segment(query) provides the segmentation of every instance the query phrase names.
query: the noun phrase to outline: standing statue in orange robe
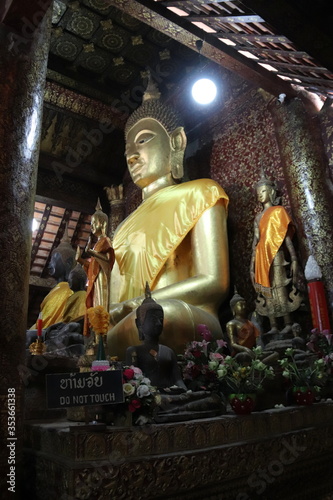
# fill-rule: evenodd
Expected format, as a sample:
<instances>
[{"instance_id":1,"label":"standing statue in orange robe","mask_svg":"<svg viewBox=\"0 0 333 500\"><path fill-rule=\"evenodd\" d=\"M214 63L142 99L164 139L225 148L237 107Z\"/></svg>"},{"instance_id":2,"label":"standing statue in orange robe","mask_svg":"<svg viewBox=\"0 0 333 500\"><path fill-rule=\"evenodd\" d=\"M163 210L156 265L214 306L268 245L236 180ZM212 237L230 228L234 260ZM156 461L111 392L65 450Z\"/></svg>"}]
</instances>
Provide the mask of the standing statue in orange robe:
<instances>
[{"instance_id":1,"label":"standing statue in orange robe","mask_svg":"<svg viewBox=\"0 0 333 500\"><path fill-rule=\"evenodd\" d=\"M296 288L296 284L298 273L298 264L295 250L292 240L294 233L294 226L290 217L283 206L279 205L274 183L262 176L256 187L258 200L263 206L262 212L257 215L254 222L254 230L253 249L250 269L251 281L257 293L256 310L260 315L269 317L271 329L267 333L274 339L282 339L288 336L292 337L292 322L290 313L298 309L303 298ZM284 317L284 328L280 333L276 322L279 317Z\"/></svg>"},{"instance_id":2,"label":"standing statue in orange robe","mask_svg":"<svg viewBox=\"0 0 333 500\"><path fill-rule=\"evenodd\" d=\"M81 258L81 251L79 247L77 251L76 260L88 267L87 273L88 277L86 304L87 309L96 306L101 305L108 311L109 303L110 277L114 262L114 253L111 241L106 235L108 221L108 217L101 209L100 201L98 200L96 211L93 215L91 221L91 233L97 237L97 241L92 249L91 246L91 235L89 238L85 250L91 257L89 263L85 260ZM84 333L88 334L87 321L85 325Z\"/></svg>"}]
</instances>

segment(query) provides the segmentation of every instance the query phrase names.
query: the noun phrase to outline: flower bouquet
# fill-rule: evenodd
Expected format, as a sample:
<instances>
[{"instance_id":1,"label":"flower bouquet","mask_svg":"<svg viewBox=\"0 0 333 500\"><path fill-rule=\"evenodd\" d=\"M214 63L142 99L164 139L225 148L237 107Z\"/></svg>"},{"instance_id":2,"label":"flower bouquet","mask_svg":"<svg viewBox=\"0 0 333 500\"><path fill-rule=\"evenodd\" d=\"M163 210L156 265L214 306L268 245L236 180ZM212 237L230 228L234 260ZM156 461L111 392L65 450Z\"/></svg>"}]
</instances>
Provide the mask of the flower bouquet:
<instances>
[{"instance_id":1,"label":"flower bouquet","mask_svg":"<svg viewBox=\"0 0 333 500\"><path fill-rule=\"evenodd\" d=\"M123 367L123 390L126 404L128 409L133 415L135 419L133 423L140 425L148 423L153 421L155 410L157 408L158 398L158 392L156 388L151 385L151 380L144 376L140 368L132 366L128 367Z\"/></svg>"},{"instance_id":2,"label":"flower bouquet","mask_svg":"<svg viewBox=\"0 0 333 500\"><path fill-rule=\"evenodd\" d=\"M279 361L280 364L283 370L282 375L290 381L293 387L293 392L295 399L298 404L310 404L314 401L316 394L319 394L326 378L327 373L327 369L323 358L318 359L314 359L314 357L306 357L306 353L303 353L299 359L294 349L288 348L285 352L286 357Z\"/></svg>"},{"instance_id":3,"label":"flower bouquet","mask_svg":"<svg viewBox=\"0 0 333 500\"><path fill-rule=\"evenodd\" d=\"M203 340L201 341L193 341L187 344L185 352L180 358L181 360L182 372L184 380L189 389L194 390L216 390L219 386L217 372L221 361L224 359L223 350L227 345L225 341L221 339L214 340L211 333L206 325L198 325L198 331Z\"/></svg>"},{"instance_id":4,"label":"flower bouquet","mask_svg":"<svg viewBox=\"0 0 333 500\"><path fill-rule=\"evenodd\" d=\"M226 356L219 366L217 373L218 379L221 384L221 389L229 398L231 406L236 413L244 414L249 413L254 409L256 400L256 395L263 390L263 384L266 379L271 379L275 377L273 367L265 365L261 360L263 353L262 347L256 347L252 349L252 355L245 353L239 353L234 357Z\"/></svg>"},{"instance_id":5,"label":"flower bouquet","mask_svg":"<svg viewBox=\"0 0 333 500\"><path fill-rule=\"evenodd\" d=\"M321 333L318 329L314 329L311 331L311 335L307 344L308 349L315 354L316 354L319 359L323 359L327 369L327 374L333 374L333 335L327 330L322 331Z\"/></svg>"}]
</instances>

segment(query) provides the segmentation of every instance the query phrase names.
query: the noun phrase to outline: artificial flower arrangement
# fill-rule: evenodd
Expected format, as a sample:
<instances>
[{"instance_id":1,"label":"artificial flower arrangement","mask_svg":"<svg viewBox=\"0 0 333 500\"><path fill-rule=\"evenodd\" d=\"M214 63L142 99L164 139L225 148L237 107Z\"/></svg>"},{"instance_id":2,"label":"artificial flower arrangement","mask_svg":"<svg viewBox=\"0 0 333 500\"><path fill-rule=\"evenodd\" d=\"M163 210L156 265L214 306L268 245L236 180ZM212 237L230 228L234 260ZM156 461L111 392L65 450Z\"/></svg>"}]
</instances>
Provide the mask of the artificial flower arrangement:
<instances>
[{"instance_id":1,"label":"artificial flower arrangement","mask_svg":"<svg viewBox=\"0 0 333 500\"><path fill-rule=\"evenodd\" d=\"M327 373L333 375L333 336L328 329L321 332L317 329L313 329L311 332L311 335L307 344L308 349L315 354L316 354L319 359L323 359L325 364L327 368Z\"/></svg>"},{"instance_id":2,"label":"artificial flower arrangement","mask_svg":"<svg viewBox=\"0 0 333 500\"><path fill-rule=\"evenodd\" d=\"M123 366L123 390L126 404L128 405L128 410L134 415L134 423L140 425L148 423L153 421L155 409L157 409L159 399L158 396L159 394L156 387L152 386L150 379L144 376L140 368L133 366Z\"/></svg>"},{"instance_id":3,"label":"artificial flower arrangement","mask_svg":"<svg viewBox=\"0 0 333 500\"><path fill-rule=\"evenodd\" d=\"M101 305L93 307L87 309L87 314L89 323L96 335L106 335L109 328L110 316L106 309Z\"/></svg>"},{"instance_id":4,"label":"artificial flower arrangement","mask_svg":"<svg viewBox=\"0 0 333 500\"><path fill-rule=\"evenodd\" d=\"M285 350L285 358L278 360L283 370L282 375L292 382L293 387L301 390L301 392L305 392L305 390L313 390L319 393L325 381L327 373L327 368L323 358L318 359L314 359L310 356L306 359L304 353L301 359L297 360L295 349L290 348Z\"/></svg>"},{"instance_id":5,"label":"artificial flower arrangement","mask_svg":"<svg viewBox=\"0 0 333 500\"><path fill-rule=\"evenodd\" d=\"M223 351L227 344L224 340L220 339L215 340L206 325L198 325L198 333L202 336L202 341L192 341L186 345L186 349L184 354L180 356L180 362L184 380L189 389L194 390L216 390L218 387L218 377L217 372L221 362L224 358Z\"/></svg>"},{"instance_id":6,"label":"artificial flower arrangement","mask_svg":"<svg viewBox=\"0 0 333 500\"><path fill-rule=\"evenodd\" d=\"M218 380L224 385L224 391L233 394L256 394L263 390L263 384L266 379L271 379L275 376L273 366L267 366L261 359L263 356L263 348L259 346L251 349L251 355L246 353L239 353L235 356L226 356L221 363L217 371Z\"/></svg>"}]
</instances>

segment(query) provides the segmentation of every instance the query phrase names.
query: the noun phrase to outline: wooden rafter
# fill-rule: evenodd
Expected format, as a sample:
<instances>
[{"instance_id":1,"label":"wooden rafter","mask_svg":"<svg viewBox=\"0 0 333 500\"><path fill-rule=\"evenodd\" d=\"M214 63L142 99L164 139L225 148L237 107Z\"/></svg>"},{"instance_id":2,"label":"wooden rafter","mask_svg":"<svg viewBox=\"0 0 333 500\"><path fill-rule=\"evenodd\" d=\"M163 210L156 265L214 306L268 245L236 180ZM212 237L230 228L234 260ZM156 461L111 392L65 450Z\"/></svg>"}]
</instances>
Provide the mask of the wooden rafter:
<instances>
[{"instance_id":1,"label":"wooden rafter","mask_svg":"<svg viewBox=\"0 0 333 500\"><path fill-rule=\"evenodd\" d=\"M194 15L186 16L187 20L192 22L196 21L205 22L218 21L229 24L230 23L261 23L265 22L260 16L254 15L244 15L242 14L234 16L228 16L216 14L210 14L208 15Z\"/></svg>"},{"instance_id":2,"label":"wooden rafter","mask_svg":"<svg viewBox=\"0 0 333 500\"><path fill-rule=\"evenodd\" d=\"M52 209L51 205L47 204L45 207L44 212L41 219L34 242L32 247L31 254L31 263L30 268L32 267L43 237L47 223Z\"/></svg>"},{"instance_id":3,"label":"wooden rafter","mask_svg":"<svg viewBox=\"0 0 333 500\"><path fill-rule=\"evenodd\" d=\"M72 211L73 210L66 209L64 213L60 224L59 225L57 233L49 252L48 258L47 258L44 269L43 270L42 277L45 277L47 274L48 265L53 251L58 245L60 242L64 234L65 229L71 215Z\"/></svg>"}]
</instances>

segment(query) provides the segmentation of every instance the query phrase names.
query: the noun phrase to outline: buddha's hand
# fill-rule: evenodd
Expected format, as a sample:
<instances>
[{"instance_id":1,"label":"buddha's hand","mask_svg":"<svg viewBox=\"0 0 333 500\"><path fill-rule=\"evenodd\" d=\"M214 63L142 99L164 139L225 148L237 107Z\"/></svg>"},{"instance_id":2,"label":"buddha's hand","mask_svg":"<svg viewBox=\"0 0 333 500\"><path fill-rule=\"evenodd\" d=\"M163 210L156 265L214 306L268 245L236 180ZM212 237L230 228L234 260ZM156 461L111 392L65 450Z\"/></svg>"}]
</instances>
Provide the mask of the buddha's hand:
<instances>
[{"instance_id":1,"label":"buddha's hand","mask_svg":"<svg viewBox=\"0 0 333 500\"><path fill-rule=\"evenodd\" d=\"M115 325L142 304L142 299L132 299L127 301L116 304L111 304L109 311L110 315L110 321L111 325Z\"/></svg>"},{"instance_id":2,"label":"buddha's hand","mask_svg":"<svg viewBox=\"0 0 333 500\"><path fill-rule=\"evenodd\" d=\"M76 261L79 261L80 258L82 253L80 246L77 246L77 248L75 258Z\"/></svg>"},{"instance_id":3,"label":"buddha's hand","mask_svg":"<svg viewBox=\"0 0 333 500\"><path fill-rule=\"evenodd\" d=\"M91 235L90 235L87 242L85 249L85 252L88 252L91 248L91 244L92 238L91 240Z\"/></svg>"}]
</instances>

